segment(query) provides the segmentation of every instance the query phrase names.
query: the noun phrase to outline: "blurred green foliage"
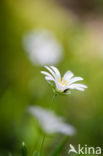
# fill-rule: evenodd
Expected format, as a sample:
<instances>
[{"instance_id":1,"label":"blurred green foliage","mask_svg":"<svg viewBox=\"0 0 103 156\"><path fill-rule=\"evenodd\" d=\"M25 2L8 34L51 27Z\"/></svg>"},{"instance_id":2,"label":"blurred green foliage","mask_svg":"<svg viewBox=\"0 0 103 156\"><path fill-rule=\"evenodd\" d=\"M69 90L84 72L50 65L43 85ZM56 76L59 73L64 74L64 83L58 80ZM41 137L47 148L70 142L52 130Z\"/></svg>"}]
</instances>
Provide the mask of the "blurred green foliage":
<instances>
[{"instance_id":1,"label":"blurred green foliage","mask_svg":"<svg viewBox=\"0 0 103 156\"><path fill-rule=\"evenodd\" d=\"M1 0L0 9L1 18L0 31L1 35L0 40L0 126L0 156L7 156L10 151L14 156L20 155L20 151L19 151L21 143L24 139L28 148L29 155L31 155L33 151L39 150L42 136L34 122L33 118L29 115L26 110L29 105L39 105L48 108L53 94L51 89L40 73L41 67L33 66L26 54L22 46L22 38L24 34L30 30L37 28L44 28L54 32L57 38L61 43L64 49L64 59L56 66L64 73L68 69L73 71L77 75L84 77L84 82L89 88L83 93L79 92L73 94L66 97L64 96L57 96L54 102L53 107L56 113L66 118L67 122L75 126L77 130L77 135L69 138L65 149L63 150L62 155L67 155L68 148L70 143L74 145L81 144L87 144L91 146L101 146L102 148L103 142L103 85L102 87L103 79L103 47L101 35L95 32L95 30L90 27L86 27L86 25L80 21L76 19L70 14L57 4L50 1L40 0L17 0ZM45 154L43 155L45 156L52 151L62 138L60 135L55 135L51 137L47 137L43 150Z\"/></svg>"}]
</instances>

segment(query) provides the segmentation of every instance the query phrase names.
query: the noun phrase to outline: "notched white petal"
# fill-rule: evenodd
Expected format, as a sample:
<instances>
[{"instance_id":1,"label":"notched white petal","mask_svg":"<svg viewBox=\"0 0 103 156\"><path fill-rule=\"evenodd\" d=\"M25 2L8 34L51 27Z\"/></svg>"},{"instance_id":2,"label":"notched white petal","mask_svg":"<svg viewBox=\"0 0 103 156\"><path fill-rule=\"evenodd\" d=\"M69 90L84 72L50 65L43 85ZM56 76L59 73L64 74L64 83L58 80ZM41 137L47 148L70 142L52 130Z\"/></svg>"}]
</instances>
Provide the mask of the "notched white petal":
<instances>
[{"instance_id":1,"label":"notched white petal","mask_svg":"<svg viewBox=\"0 0 103 156\"><path fill-rule=\"evenodd\" d=\"M71 79L68 83L69 85L75 82L83 80L83 78L81 77L73 77L75 78L71 78Z\"/></svg>"},{"instance_id":2,"label":"notched white petal","mask_svg":"<svg viewBox=\"0 0 103 156\"><path fill-rule=\"evenodd\" d=\"M46 76L45 79L48 81L53 81L55 80L51 77Z\"/></svg>"},{"instance_id":3,"label":"notched white petal","mask_svg":"<svg viewBox=\"0 0 103 156\"><path fill-rule=\"evenodd\" d=\"M67 71L64 75L63 78L65 81L69 81L74 75L71 71Z\"/></svg>"},{"instance_id":4,"label":"notched white petal","mask_svg":"<svg viewBox=\"0 0 103 156\"><path fill-rule=\"evenodd\" d=\"M51 73L54 78L56 78L56 74L55 73L50 67L46 66L43 67L45 68Z\"/></svg>"},{"instance_id":5,"label":"notched white petal","mask_svg":"<svg viewBox=\"0 0 103 156\"><path fill-rule=\"evenodd\" d=\"M54 80L53 76L49 73L44 71L41 71L41 73L48 77L49 77L53 80Z\"/></svg>"},{"instance_id":6,"label":"notched white petal","mask_svg":"<svg viewBox=\"0 0 103 156\"><path fill-rule=\"evenodd\" d=\"M89 88L85 85L81 84L72 84L68 87L71 89L74 89L82 91L84 91L85 88Z\"/></svg>"},{"instance_id":7,"label":"notched white petal","mask_svg":"<svg viewBox=\"0 0 103 156\"><path fill-rule=\"evenodd\" d=\"M52 66L50 66L56 74L57 78L61 78L61 75L59 71L56 67Z\"/></svg>"},{"instance_id":8,"label":"notched white petal","mask_svg":"<svg viewBox=\"0 0 103 156\"><path fill-rule=\"evenodd\" d=\"M76 90L83 91L86 89L77 87Z\"/></svg>"}]
</instances>

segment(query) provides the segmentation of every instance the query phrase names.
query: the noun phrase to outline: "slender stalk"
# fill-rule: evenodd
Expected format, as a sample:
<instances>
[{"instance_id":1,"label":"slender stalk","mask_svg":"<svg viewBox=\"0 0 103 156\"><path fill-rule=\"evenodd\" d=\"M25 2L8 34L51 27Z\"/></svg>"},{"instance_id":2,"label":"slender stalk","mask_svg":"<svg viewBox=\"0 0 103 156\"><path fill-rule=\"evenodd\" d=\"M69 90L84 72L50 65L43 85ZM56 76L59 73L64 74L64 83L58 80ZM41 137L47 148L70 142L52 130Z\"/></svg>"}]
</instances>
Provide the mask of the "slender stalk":
<instances>
[{"instance_id":1,"label":"slender stalk","mask_svg":"<svg viewBox=\"0 0 103 156\"><path fill-rule=\"evenodd\" d=\"M57 95L55 92L52 98L51 103L52 104L54 100L54 99Z\"/></svg>"},{"instance_id":2,"label":"slender stalk","mask_svg":"<svg viewBox=\"0 0 103 156\"><path fill-rule=\"evenodd\" d=\"M45 140L46 136L44 134L42 141L40 151L39 156L43 155L42 154L43 147ZM55 96L56 97L57 94L54 94L51 101L50 106L51 109Z\"/></svg>"},{"instance_id":3,"label":"slender stalk","mask_svg":"<svg viewBox=\"0 0 103 156\"><path fill-rule=\"evenodd\" d=\"M52 109L53 102L55 98L57 95L58 94L54 93L52 99L51 100L50 107L48 108Z\"/></svg>"}]
</instances>

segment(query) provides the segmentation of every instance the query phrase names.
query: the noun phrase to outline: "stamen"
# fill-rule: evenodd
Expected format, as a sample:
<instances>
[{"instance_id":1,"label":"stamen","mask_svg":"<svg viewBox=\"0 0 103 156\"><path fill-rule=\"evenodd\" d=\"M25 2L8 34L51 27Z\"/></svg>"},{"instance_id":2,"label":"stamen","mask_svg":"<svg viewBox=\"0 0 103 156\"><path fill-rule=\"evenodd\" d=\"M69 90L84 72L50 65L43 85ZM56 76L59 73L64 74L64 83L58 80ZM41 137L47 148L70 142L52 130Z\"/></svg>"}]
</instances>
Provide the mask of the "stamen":
<instances>
[{"instance_id":1,"label":"stamen","mask_svg":"<svg viewBox=\"0 0 103 156\"><path fill-rule=\"evenodd\" d=\"M62 83L62 81L60 77L58 82L61 83Z\"/></svg>"},{"instance_id":2,"label":"stamen","mask_svg":"<svg viewBox=\"0 0 103 156\"><path fill-rule=\"evenodd\" d=\"M59 81L57 81L63 85L67 85L66 86L68 85L66 81L60 78L59 77Z\"/></svg>"}]
</instances>

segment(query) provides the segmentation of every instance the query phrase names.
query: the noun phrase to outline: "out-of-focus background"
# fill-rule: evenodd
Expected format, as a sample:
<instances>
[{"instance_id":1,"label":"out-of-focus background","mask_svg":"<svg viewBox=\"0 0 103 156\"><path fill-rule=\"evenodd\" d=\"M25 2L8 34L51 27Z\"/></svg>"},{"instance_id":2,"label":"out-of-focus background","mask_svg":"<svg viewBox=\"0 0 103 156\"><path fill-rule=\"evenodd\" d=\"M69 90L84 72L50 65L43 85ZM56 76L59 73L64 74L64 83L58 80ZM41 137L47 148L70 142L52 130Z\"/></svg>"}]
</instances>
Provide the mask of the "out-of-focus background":
<instances>
[{"instance_id":1,"label":"out-of-focus background","mask_svg":"<svg viewBox=\"0 0 103 156\"><path fill-rule=\"evenodd\" d=\"M63 75L69 69L77 76L80 76L84 78L83 83L89 87L83 92L77 92L67 96L57 96L54 101L53 108L56 113L66 119L66 122L76 127L77 133L74 137L69 137L68 143L61 153L63 156L67 155L68 147L70 143L76 146L78 144L96 147L97 146L103 147L103 0L84 0L41 0L1 0L0 3L0 75L0 156L7 156L9 152L13 153L15 156L20 154L21 141L25 141L30 153L35 149L39 149L39 143L41 140L42 135L36 127L32 118L27 112L27 107L31 105L37 105L48 109L53 95L51 88L40 73L44 64L52 64L59 68ZM47 156L55 147L63 137L59 134L56 134L47 138L44 147L44 156Z\"/></svg>"}]
</instances>

